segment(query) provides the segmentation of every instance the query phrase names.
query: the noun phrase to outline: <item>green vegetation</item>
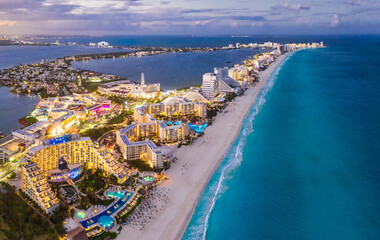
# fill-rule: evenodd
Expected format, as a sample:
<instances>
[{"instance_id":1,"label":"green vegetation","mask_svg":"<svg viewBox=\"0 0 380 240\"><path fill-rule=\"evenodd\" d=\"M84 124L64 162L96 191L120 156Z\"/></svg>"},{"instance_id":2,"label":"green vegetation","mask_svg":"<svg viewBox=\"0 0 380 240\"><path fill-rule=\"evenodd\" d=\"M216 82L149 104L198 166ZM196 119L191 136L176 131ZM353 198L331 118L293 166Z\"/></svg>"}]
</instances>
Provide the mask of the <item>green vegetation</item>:
<instances>
[{"instance_id":1,"label":"green vegetation","mask_svg":"<svg viewBox=\"0 0 380 240\"><path fill-rule=\"evenodd\" d=\"M83 210L87 210L90 206L91 204L87 196L83 196L80 198L79 205L78 204L77 208Z\"/></svg>"},{"instance_id":2,"label":"green vegetation","mask_svg":"<svg viewBox=\"0 0 380 240\"><path fill-rule=\"evenodd\" d=\"M190 141L187 141L183 143L182 142L178 144L178 146L176 147L181 148L181 146L188 146L190 143Z\"/></svg>"},{"instance_id":3,"label":"green vegetation","mask_svg":"<svg viewBox=\"0 0 380 240\"><path fill-rule=\"evenodd\" d=\"M237 96L237 94L233 93L227 93L224 98L226 99L226 101L230 102L236 98Z\"/></svg>"},{"instance_id":4,"label":"green vegetation","mask_svg":"<svg viewBox=\"0 0 380 240\"><path fill-rule=\"evenodd\" d=\"M112 127L105 127L101 128L96 128L88 129L87 131L79 133L81 137L85 136L89 136L91 139L96 140L104 134L110 131L116 129Z\"/></svg>"},{"instance_id":5,"label":"green vegetation","mask_svg":"<svg viewBox=\"0 0 380 240\"><path fill-rule=\"evenodd\" d=\"M209 123L211 119L216 116L219 110L219 109L214 107L212 108L208 108L207 111L207 118L209 119Z\"/></svg>"},{"instance_id":6,"label":"green vegetation","mask_svg":"<svg viewBox=\"0 0 380 240\"><path fill-rule=\"evenodd\" d=\"M16 178L16 173L14 172L10 173L6 178L8 179L12 179Z\"/></svg>"},{"instance_id":7,"label":"green vegetation","mask_svg":"<svg viewBox=\"0 0 380 240\"><path fill-rule=\"evenodd\" d=\"M81 192L85 193L94 192L104 189L106 185L105 177L105 173L102 170L98 169L95 171L88 171L78 187Z\"/></svg>"},{"instance_id":8,"label":"green vegetation","mask_svg":"<svg viewBox=\"0 0 380 240\"><path fill-rule=\"evenodd\" d=\"M65 234L65 230L63 224L64 220L69 217L69 207L61 203L57 208L55 208L50 218L54 224L56 229L58 233L62 235Z\"/></svg>"},{"instance_id":9,"label":"green vegetation","mask_svg":"<svg viewBox=\"0 0 380 240\"><path fill-rule=\"evenodd\" d=\"M34 117L29 115L27 116L26 116L18 121L20 122L20 123L26 126L32 125L33 124L39 121L38 120L36 117Z\"/></svg>"},{"instance_id":10,"label":"green vegetation","mask_svg":"<svg viewBox=\"0 0 380 240\"><path fill-rule=\"evenodd\" d=\"M1 181L0 185L4 186L7 192L4 194L0 194L0 237L5 236L5 239L14 240L25 239L23 240L44 239L59 239L55 232L53 228L49 225L48 221L31 207L21 198L9 184L2 182Z\"/></svg>"},{"instance_id":11,"label":"green vegetation","mask_svg":"<svg viewBox=\"0 0 380 240\"><path fill-rule=\"evenodd\" d=\"M75 209L73 208L72 207L69 211L70 218L73 218L74 216Z\"/></svg>"},{"instance_id":12,"label":"green vegetation","mask_svg":"<svg viewBox=\"0 0 380 240\"><path fill-rule=\"evenodd\" d=\"M87 194L87 197L90 203L94 205L100 205L107 206L111 204L113 201L114 203L114 199L107 199L103 200L98 197L94 192L91 192Z\"/></svg>"},{"instance_id":13,"label":"green vegetation","mask_svg":"<svg viewBox=\"0 0 380 240\"><path fill-rule=\"evenodd\" d=\"M109 81L93 82L86 82L82 81L82 86L87 90L91 92L96 91L97 91L99 85L107 82Z\"/></svg>"},{"instance_id":14,"label":"green vegetation","mask_svg":"<svg viewBox=\"0 0 380 240\"><path fill-rule=\"evenodd\" d=\"M116 96L114 96L102 94L99 92L97 92L97 94L112 101L113 105L114 104L124 105L126 101L128 101L132 100L132 98L128 98Z\"/></svg>"},{"instance_id":15,"label":"green vegetation","mask_svg":"<svg viewBox=\"0 0 380 240\"><path fill-rule=\"evenodd\" d=\"M132 168L136 168L137 169L141 172L142 171L154 171L155 169L151 167L151 166L148 162L138 159L136 160L132 160L126 161Z\"/></svg>"},{"instance_id":16,"label":"green vegetation","mask_svg":"<svg viewBox=\"0 0 380 240\"><path fill-rule=\"evenodd\" d=\"M123 112L119 115L109 120L107 124L117 124L122 123L126 120L128 116L132 116L133 112L133 110L128 110ZM128 124L130 124L129 122Z\"/></svg>"},{"instance_id":17,"label":"green vegetation","mask_svg":"<svg viewBox=\"0 0 380 240\"><path fill-rule=\"evenodd\" d=\"M88 197L93 197L91 200L96 201L94 195L91 194L107 188L109 184L117 184L117 179L114 175L108 176L105 174L103 170L99 169L98 169L94 171L87 171L85 176L79 185L78 188L81 192L91 195ZM89 201L90 202L90 199L88 199Z\"/></svg>"}]
</instances>

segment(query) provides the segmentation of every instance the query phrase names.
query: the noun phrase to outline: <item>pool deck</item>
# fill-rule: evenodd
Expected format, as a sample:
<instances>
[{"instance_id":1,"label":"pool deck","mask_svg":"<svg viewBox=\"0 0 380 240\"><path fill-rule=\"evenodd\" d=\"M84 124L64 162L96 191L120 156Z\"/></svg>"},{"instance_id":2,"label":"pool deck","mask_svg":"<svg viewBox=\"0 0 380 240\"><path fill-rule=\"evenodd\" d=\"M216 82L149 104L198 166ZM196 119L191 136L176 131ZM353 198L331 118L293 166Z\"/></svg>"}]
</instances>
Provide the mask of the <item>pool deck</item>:
<instances>
[{"instance_id":1,"label":"pool deck","mask_svg":"<svg viewBox=\"0 0 380 240\"><path fill-rule=\"evenodd\" d=\"M118 200L109 207L102 212L88 219L81 221L78 222L86 229L98 223L98 219L102 216L111 216L115 214L126 205L134 194L136 194L137 193L126 192L126 195L122 198Z\"/></svg>"}]
</instances>

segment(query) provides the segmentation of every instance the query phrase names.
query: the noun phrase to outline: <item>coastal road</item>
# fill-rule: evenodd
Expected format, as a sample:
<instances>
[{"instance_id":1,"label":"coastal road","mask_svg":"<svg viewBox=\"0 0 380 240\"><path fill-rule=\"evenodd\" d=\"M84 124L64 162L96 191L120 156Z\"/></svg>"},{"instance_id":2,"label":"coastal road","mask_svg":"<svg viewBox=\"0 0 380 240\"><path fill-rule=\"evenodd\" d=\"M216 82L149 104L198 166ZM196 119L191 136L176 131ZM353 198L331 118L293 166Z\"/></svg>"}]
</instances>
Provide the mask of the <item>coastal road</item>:
<instances>
[{"instance_id":1,"label":"coastal road","mask_svg":"<svg viewBox=\"0 0 380 240\"><path fill-rule=\"evenodd\" d=\"M7 176L14 171L20 166L20 162L15 162L17 163L6 163L6 165L1 167L0 174L0 180L4 179Z\"/></svg>"}]
</instances>

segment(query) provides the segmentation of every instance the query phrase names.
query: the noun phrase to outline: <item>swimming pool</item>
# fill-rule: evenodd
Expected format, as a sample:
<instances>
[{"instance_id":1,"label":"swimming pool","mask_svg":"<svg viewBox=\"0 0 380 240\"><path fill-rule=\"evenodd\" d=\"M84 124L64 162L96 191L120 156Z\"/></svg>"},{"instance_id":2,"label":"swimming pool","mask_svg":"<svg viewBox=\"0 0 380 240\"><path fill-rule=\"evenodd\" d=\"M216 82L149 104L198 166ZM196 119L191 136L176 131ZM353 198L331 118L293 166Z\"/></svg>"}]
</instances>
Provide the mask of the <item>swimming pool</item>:
<instances>
[{"instance_id":1,"label":"swimming pool","mask_svg":"<svg viewBox=\"0 0 380 240\"><path fill-rule=\"evenodd\" d=\"M202 133L205 129L207 127L208 123L206 122L205 124L201 125L193 124L189 123L189 128L193 130L197 133Z\"/></svg>"},{"instance_id":2,"label":"swimming pool","mask_svg":"<svg viewBox=\"0 0 380 240\"><path fill-rule=\"evenodd\" d=\"M112 228L114 226L114 222L115 222L113 218L107 215L103 216L101 216L98 220L99 225L103 228L107 229L107 230Z\"/></svg>"},{"instance_id":3,"label":"swimming pool","mask_svg":"<svg viewBox=\"0 0 380 240\"><path fill-rule=\"evenodd\" d=\"M125 192L123 191L117 191L115 192L111 192L107 193L107 196L113 198L119 198L119 199L124 197L125 196Z\"/></svg>"},{"instance_id":4,"label":"swimming pool","mask_svg":"<svg viewBox=\"0 0 380 240\"><path fill-rule=\"evenodd\" d=\"M85 218L86 214L83 212L81 211L77 213L76 216L81 219Z\"/></svg>"},{"instance_id":5,"label":"swimming pool","mask_svg":"<svg viewBox=\"0 0 380 240\"><path fill-rule=\"evenodd\" d=\"M148 182L148 181L152 181L153 179L153 177L151 176L145 176L143 179Z\"/></svg>"},{"instance_id":6,"label":"swimming pool","mask_svg":"<svg viewBox=\"0 0 380 240\"><path fill-rule=\"evenodd\" d=\"M182 121L171 122L169 121L164 124L169 125L174 125L172 124L177 125L178 125L182 123Z\"/></svg>"},{"instance_id":7,"label":"swimming pool","mask_svg":"<svg viewBox=\"0 0 380 240\"><path fill-rule=\"evenodd\" d=\"M131 192L127 192L124 197L116 201L116 203L112 204L108 209L101 213L87 220L81 221L80 223L85 229L93 225L98 222L99 219L103 216L110 216L121 208L125 206L125 205L132 195L132 193Z\"/></svg>"}]
</instances>

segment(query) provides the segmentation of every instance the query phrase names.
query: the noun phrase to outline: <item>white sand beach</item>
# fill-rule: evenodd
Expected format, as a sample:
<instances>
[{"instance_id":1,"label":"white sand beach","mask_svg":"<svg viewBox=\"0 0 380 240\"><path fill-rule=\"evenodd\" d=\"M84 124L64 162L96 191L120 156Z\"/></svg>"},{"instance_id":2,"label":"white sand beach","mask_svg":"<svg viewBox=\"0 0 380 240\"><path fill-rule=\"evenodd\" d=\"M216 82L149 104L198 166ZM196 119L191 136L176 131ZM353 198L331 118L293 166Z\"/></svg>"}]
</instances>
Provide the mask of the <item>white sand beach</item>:
<instances>
[{"instance_id":1,"label":"white sand beach","mask_svg":"<svg viewBox=\"0 0 380 240\"><path fill-rule=\"evenodd\" d=\"M177 149L174 154L178 159L165 174L171 179L164 182L160 187L167 189L167 200L165 206L158 211L151 222L142 230L138 227L133 227L128 225L124 227L117 239L146 240L160 239L167 240L174 240L181 239L191 218L195 208L204 189L208 183L215 170L223 159L240 131L244 119L268 78L279 63L283 61L289 53L279 56L265 71L260 73L259 82L254 86L249 88L244 95L237 97L217 116L212 125L206 128L204 136L198 139L191 146L187 146Z\"/></svg>"}]
</instances>

